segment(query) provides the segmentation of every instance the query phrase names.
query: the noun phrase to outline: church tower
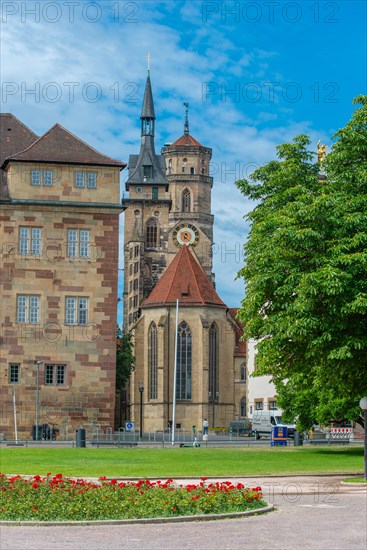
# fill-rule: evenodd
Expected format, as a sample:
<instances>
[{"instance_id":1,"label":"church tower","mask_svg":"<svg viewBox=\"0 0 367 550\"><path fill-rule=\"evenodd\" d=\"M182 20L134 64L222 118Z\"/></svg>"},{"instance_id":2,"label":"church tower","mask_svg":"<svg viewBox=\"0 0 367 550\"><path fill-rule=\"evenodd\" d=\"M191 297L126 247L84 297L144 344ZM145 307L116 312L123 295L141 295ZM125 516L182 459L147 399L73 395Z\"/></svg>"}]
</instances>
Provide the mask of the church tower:
<instances>
[{"instance_id":1,"label":"church tower","mask_svg":"<svg viewBox=\"0 0 367 550\"><path fill-rule=\"evenodd\" d=\"M130 197L122 199L125 208L124 251L125 260L124 271L124 325L129 328L137 321L142 303L151 292L166 268L170 264L182 244L191 244L195 249L195 254L209 279L214 285L214 275L212 271L213 215L211 213L211 193L213 178L209 176L209 166L212 150L204 146L189 134L188 103L185 103L186 111L183 135L173 143L165 145L159 156L155 151L155 113L149 69L148 71L141 115L141 143L139 155L130 155L128 168L129 172L126 188Z\"/></svg>"},{"instance_id":2,"label":"church tower","mask_svg":"<svg viewBox=\"0 0 367 550\"><path fill-rule=\"evenodd\" d=\"M212 259L213 227L214 217L211 213L211 191L213 183L213 178L209 176L209 172L212 150L204 146L189 134L188 108L189 104L185 102L186 112L183 135L173 143L164 147L161 152L166 161L166 174L172 199L172 205L169 215L169 230L170 236L168 247L170 257L174 256L182 244L191 244L195 249L196 255L210 281L214 284L214 275L212 271Z\"/></svg>"},{"instance_id":3,"label":"church tower","mask_svg":"<svg viewBox=\"0 0 367 550\"><path fill-rule=\"evenodd\" d=\"M176 427L188 430L195 426L201 427L205 417L211 426L226 426L236 416L236 410L245 410L246 387L240 377L243 368L244 352L238 345L240 328L230 311L215 291L212 264L213 225L214 217L211 213L211 193L213 180L209 173L212 151L190 135L187 102L183 136L164 146L160 155L156 155L154 142L155 116L150 76L148 72L141 116L141 145L139 155L131 155L129 161L129 175L126 186L130 198L124 198L125 214L125 252L124 311L125 327L132 331L134 339L135 369L129 384L129 418L144 431L164 431L172 418L174 394L176 398ZM176 332L175 320L177 300L179 304L178 327ZM174 389L174 369L176 359L177 382ZM174 346L177 333L177 354Z\"/></svg>"},{"instance_id":4,"label":"church tower","mask_svg":"<svg viewBox=\"0 0 367 550\"><path fill-rule=\"evenodd\" d=\"M138 318L140 305L152 290L167 265L168 215L171 205L170 195L168 191L168 182L165 174L166 170L164 159L161 155L156 155L154 142L155 128L155 114L149 70L148 72L141 115L141 145L139 155L130 155L128 168L129 174L125 189L129 192L129 198L123 198L123 205L127 208L125 212L124 246L124 320L125 326L130 327Z\"/></svg>"}]
</instances>

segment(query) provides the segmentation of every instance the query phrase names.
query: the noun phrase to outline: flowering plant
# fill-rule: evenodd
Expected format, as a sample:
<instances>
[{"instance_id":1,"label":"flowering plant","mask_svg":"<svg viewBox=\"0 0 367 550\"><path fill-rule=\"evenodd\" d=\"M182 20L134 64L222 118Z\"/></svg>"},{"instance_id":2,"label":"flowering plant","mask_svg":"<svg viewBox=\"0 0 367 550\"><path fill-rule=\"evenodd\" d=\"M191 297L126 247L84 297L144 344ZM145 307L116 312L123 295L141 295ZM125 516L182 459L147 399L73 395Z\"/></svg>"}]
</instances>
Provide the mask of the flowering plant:
<instances>
[{"instance_id":1,"label":"flowering plant","mask_svg":"<svg viewBox=\"0 0 367 550\"><path fill-rule=\"evenodd\" d=\"M44 477L37 475L27 480L18 475L9 478L0 473L0 519L18 521L23 520L46 521L123 519L184 516L189 515L214 514L252 510L266 506L262 498L261 487L247 488L241 483L233 484L229 481L206 483L206 478L202 478L198 484L176 485L171 478L165 481L151 481L146 479L135 482L119 481L115 479L107 480L105 476L101 476L98 482L81 479L64 478L61 473L54 475L49 473Z\"/></svg>"}]
</instances>

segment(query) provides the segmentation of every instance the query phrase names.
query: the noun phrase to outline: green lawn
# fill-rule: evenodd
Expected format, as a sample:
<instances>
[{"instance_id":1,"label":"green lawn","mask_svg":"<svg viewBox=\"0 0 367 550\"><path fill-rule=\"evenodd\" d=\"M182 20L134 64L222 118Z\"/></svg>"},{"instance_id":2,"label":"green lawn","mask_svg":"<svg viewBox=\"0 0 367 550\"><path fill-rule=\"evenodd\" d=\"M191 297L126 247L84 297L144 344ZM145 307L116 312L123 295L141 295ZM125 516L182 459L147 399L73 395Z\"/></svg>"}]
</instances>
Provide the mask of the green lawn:
<instances>
[{"instance_id":1,"label":"green lawn","mask_svg":"<svg viewBox=\"0 0 367 550\"><path fill-rule=\"evenodd\" d=\"M44 475L48 472L81 477L85 476L96 477L103 475L115 477L161 478L177 478L181 476L216 476L221 477L262 475L311 474L342 473L355 474L363 472L363 447L340 448L321 447L313 448L298 447L257 449L247 448L167 448L153 449L135 448L131 449L51 448L11 448L1 447L0 452L0 471L4 473Z\"/></svg>"}]
</instances>

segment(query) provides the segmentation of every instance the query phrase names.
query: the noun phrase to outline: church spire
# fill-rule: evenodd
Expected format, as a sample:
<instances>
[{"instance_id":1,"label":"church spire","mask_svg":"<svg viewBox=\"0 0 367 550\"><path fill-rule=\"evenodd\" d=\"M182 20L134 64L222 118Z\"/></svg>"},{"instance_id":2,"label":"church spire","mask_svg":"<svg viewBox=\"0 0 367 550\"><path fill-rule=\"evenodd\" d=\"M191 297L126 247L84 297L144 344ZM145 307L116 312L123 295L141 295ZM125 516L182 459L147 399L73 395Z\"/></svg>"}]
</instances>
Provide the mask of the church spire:
<instances>
[{"instance_id":1,"label":"church spire","mask_svg":"<svg viewBox=\"0 0 367 550\"><path fill-rule=\"evenodd\" d=\"M155 133L155 114L150 76L150 68L148 65L148 73L146 81L144 96L140 119L141 119L141 145L139 155L131 155L129 162L129 177L126 183L126 188L128 191L130 183L141 184L146 183L152 185L162 184L166 186L168 185L165 174L165 162L162 156L155 153L154 137Z\"/></svg>"},{"instance_id":2,"label":"church spire","mask_svg":"<svg viewBox=\"0 0 367 550\"><path fill-rule=\"evenodd\" d=\"M150 69L148 72L146 83L143 103L142 107L141 116L142 121L148 119L152 121L155 120L155 115L153 99L151 84L150 77Z\"/></svg>"},{"instance_id":3,"label":"church spire","mask_svg":"<svg viewBox=\"0 0 367 550\"><path fill-rule=\"evenodd\" d=\"M189 104L188 102L184 102L183 104L186 108L185 120L184 129L184 134L189 134L189 127L188 114L188 110Z\"/></svg>"}]
</instances>

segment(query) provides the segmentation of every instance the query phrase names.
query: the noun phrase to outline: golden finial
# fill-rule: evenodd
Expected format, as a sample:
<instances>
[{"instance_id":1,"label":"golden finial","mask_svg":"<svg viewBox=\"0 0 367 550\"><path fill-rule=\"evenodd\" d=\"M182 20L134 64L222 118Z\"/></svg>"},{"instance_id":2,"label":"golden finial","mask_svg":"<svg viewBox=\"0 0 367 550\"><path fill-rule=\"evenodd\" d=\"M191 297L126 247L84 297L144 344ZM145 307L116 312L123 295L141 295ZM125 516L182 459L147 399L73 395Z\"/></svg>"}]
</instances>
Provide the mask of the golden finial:
<instances>
[{"instance_id":1,"label":"golden finial","mask_svg":"<svg viewBox=\"0 0 367 550\"><path fill-rule=\"evenodd\" d=\"M321 165L326 155L326 151L327 145L325 144L321 144L321 140L319 140L317 145L318 151L318 164L320 164Z\"/></svg>"}]
</instances>

